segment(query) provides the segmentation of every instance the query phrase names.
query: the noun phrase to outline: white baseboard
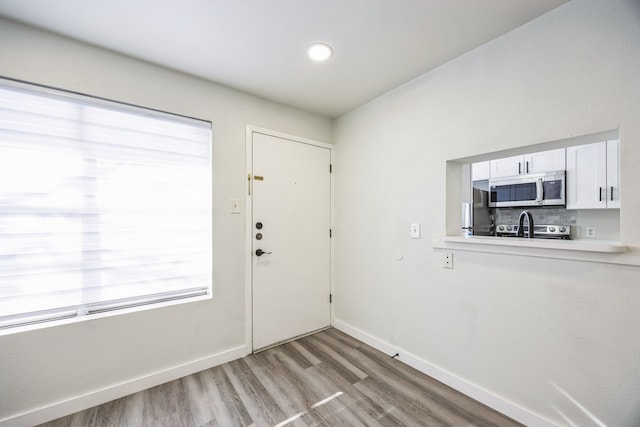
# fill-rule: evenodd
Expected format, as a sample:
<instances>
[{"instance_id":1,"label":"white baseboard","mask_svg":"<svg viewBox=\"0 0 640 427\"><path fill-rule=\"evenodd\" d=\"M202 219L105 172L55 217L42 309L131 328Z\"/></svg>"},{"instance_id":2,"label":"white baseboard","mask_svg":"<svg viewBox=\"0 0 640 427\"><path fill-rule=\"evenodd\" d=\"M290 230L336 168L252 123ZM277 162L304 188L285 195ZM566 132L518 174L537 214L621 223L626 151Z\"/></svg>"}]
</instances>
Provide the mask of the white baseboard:
<instances>
[{"instance_id":1,"label":"white baseboard","mask_svg":"<svg viewBox=\"0 0 640 427\"><path fill-rule=\"evenodd\" d=\"M79 396L5 418L0 419L0 427L23 427L37 425L52 420L108 402L170 381L226 363L244 357L247 353L245 344L220 353L140 377Z\"/></svg>"},{"instance_id":2,"label":"white baseboard","mask_svg":"<svg viewBox=\"0 0 640 427\"><path fill-rule=\"evenodd\" d=\"M346 323L336 319L333 326L337 329L389 355L400 354L396 359L441 382L495 410L529 427L556 427L556 425L536 414L520 407L458 376L405 351Z\"/></svg>"},{"instance_id":3,"label":"white baseboard","mask_svg":"<svg viewBox=\"0 0 640 427\"><path fill-rule=\"evenodd\" d=\"M23 427L36 425L98 405L216 366L244 357L247 353L247 348L243 345L224 352L121 383L86 394L2 419L0 419L0 427ZM553 423L441 368L346 323L336 319L333 326L337 329L389 355L400 353L398 360L511 418L529 427L556 427Z\"/></svg>"}]
</instances>

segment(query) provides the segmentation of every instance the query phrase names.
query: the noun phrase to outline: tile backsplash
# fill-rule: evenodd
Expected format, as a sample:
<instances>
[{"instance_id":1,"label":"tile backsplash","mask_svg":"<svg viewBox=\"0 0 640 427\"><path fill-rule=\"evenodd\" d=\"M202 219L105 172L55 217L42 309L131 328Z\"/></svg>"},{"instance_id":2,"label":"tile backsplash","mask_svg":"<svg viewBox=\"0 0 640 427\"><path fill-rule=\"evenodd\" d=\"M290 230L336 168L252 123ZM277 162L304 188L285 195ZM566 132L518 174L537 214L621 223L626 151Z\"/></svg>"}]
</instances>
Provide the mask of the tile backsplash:
<instances>
[{"instance_id":1,"label":"tile backsplash","mask_svg":"<svg viewBox=\"0 0 640 427\"><path fill-rule=\"evenodd\" d=\"M527 209L533 215L534 224L547 225L547 224L562 225L575 225L577 220L577 212L574 210L568 210L564 208L551 208L533 207ZM520 214L523 210L523 208L495 208L495 224L517 224Z\"/></svg>"}]
</instances>

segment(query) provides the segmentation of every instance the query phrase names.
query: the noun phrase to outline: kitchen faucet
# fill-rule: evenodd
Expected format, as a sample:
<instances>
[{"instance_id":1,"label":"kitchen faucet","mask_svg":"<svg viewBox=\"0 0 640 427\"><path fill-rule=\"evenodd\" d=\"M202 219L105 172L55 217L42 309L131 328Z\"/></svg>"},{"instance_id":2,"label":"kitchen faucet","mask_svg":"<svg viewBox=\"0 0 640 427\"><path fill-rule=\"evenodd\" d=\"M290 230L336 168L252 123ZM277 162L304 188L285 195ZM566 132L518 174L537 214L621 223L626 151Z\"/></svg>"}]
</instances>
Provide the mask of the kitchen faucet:
<instances>
[{"instance_id":1,"label":"kitchen faucet","mask_svg":"<svg viewBox=\"0 0 640 427\"><path fill-rule=\"evenodd\" d=\"M527 237L532 239L534 236L534 223L532 215L529 211L523 210L519 216L518 225L517 237L524 237L524 220L526 216L528 226Z\"/></svg>"}]
</instances>

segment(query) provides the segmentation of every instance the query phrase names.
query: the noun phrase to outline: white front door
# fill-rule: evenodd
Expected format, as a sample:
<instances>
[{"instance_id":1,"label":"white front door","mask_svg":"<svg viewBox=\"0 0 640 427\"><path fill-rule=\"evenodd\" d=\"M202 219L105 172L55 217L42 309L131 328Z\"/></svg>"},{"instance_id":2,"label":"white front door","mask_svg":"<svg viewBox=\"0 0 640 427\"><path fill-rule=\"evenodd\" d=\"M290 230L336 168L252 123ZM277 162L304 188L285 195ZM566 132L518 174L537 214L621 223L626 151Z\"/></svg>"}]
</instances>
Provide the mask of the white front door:
<instances>
[{"instance_id":1,"label":"white front door","mask_svg":"<svg viewBox=\"0 0 640 427\"><path fill-rule=\"evenodd\" d=\"M330 326L330 252L331 196L330 172L331 152L328 147L253 131L251 135L252 151L251 179L252 203L251 221L252 255L252 319L253 351L326 327Z\"/></svg>"}]
</instances>

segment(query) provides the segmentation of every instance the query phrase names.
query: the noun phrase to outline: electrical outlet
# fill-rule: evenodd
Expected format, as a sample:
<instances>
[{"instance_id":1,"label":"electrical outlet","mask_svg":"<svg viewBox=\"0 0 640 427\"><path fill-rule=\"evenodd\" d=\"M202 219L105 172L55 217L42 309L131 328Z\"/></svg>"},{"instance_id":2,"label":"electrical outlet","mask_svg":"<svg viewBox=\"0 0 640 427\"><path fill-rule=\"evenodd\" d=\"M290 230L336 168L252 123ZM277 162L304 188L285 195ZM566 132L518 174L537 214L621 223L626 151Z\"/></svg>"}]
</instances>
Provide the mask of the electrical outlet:
<instances>
[{"instance_id":1,"label":"electrical outlet","mask_svg":"<svg viewBox=\"0 0 640 427\"><path fill-rule=\"evenodd\" d=\"M451 252L446 252L443 254L443 258L442 260L443 264L443 268L449 269L453 269L453 253Z\"/></svg>"},{"instance_id":2,"label":"electrical outlet","mask_svg":"<svg viewBox=\"0 0 640 427\"><path fill-rule=\"evenodd\" d=\"M595 238L596 236L595 227L586 227L585 230L585 236L588 238Z\"/></svg>"}]
</instances>

